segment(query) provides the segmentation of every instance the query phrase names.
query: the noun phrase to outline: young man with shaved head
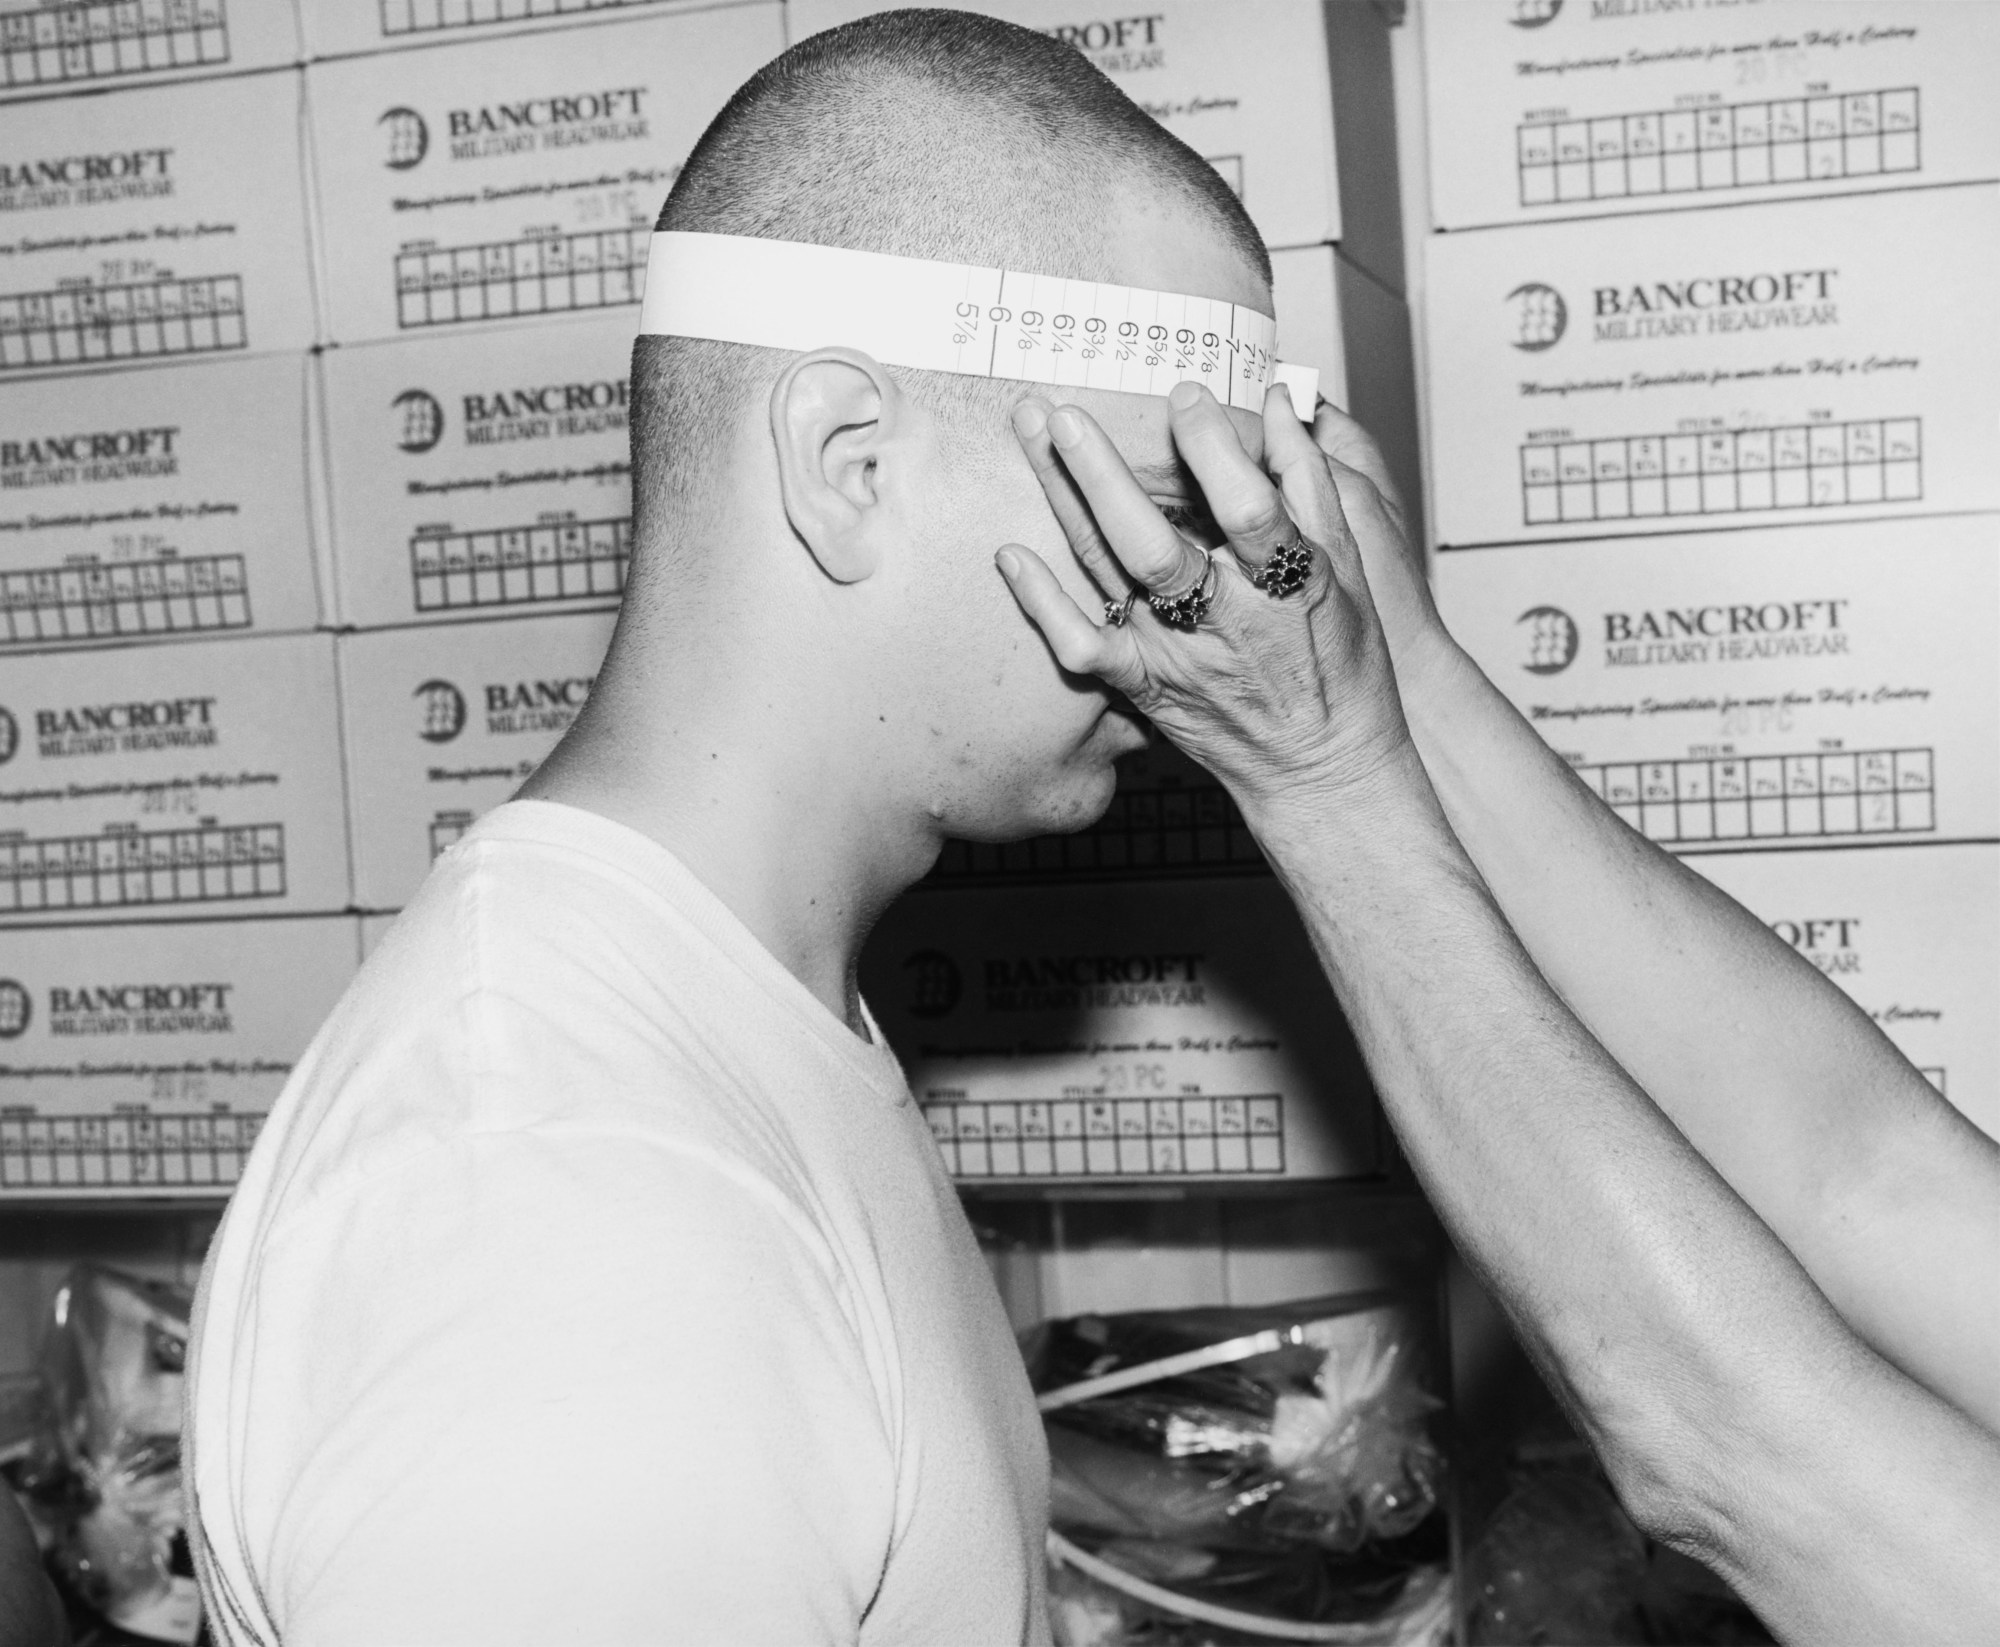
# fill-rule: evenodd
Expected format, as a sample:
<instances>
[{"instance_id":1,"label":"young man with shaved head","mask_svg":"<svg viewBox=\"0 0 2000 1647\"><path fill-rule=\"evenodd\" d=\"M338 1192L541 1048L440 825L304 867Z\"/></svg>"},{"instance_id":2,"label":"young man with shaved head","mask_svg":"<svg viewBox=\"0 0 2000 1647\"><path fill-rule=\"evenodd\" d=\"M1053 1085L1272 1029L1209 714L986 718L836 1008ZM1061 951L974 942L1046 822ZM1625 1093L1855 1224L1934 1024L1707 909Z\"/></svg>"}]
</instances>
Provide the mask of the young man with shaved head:
<instances>
[{"instance_id":1,"label":"young man with shaved head","mask_svg":"<svg viewBox=\"0 0 2000 1647\"><path fill-rule=\"evenodd\" d=\"M649 335L634 355L634 550L625 605L588 709L526 790L446 856L307 1053L272 1116L210 1257L195 1336L189 1475L203 1588L224 1644L1042 1641L1047 1468L1040 1425L1002 1308L924 1125L856 990L856 958L871 924L954 837L995 842L1084 825L1109 804L1116 760L1145 735L1111 691L1061 672L992 566L1000 542L1034 544L1091 598L1007 419L1023 387L899 369L831 337L804 353ZM976 16L899 12L812 39L758 73L715 120L667 201L661 227L1088 278L1271 310L1268 259L1241 208L1213 172L1065 45ZM1191 505L1158 396L1081 393L1165 505Z\"/></svg>"}]
</instances>

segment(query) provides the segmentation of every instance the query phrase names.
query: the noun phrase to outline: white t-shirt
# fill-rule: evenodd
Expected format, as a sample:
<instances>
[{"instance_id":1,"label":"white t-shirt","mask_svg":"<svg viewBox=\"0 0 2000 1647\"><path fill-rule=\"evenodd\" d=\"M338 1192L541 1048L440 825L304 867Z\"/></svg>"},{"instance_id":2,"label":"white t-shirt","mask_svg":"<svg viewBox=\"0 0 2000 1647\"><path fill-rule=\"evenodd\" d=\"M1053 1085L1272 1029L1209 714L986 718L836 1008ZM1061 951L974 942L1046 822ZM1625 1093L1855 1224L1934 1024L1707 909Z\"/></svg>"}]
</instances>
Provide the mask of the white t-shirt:
<instances>
[{"instance_id":1,"label":"white t-shirt","mask_svg":"<svg viewBox=\"0 0 2000 1647\"><path fill-rule=\"evenodd\" d=\"M198 1570L217 1637L229 1647L504 1647L508 1644L1040 1643L1048 1640L1042 1576L1048 1464L1032 1397L989 1273L891 1053L850 1033L664 848L627 828L573 807L516 801L487 816L435 871L313 1043L269 1119L209 1257L193 1329L186 1469Z\"/></svg>"}]
</instances>

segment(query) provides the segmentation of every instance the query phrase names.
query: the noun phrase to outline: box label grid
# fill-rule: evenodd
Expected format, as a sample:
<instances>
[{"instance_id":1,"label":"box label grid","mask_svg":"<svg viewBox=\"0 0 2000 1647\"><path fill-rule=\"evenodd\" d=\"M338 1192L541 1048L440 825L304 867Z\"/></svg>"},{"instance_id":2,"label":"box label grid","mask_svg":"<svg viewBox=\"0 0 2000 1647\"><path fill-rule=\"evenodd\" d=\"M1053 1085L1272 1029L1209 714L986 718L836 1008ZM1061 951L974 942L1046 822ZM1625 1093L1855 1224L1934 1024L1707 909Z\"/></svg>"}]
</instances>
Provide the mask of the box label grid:
<instances>
[{"instance_id":1,"label":"box label grid","mask_svg":"<svg viewBox=\"0 0 2000 1647\"><path fill-rule=\"evenodd\" d=\"M650 231L636 228L569 234L398 254L394 268L398 327L405 330L637 304L641 300Z\"/></svg>"},{"instance_id":2,"label":"box label grid","mask_svg":"<svg viewBox=\"0 0 2000 1647\"><path fill-rule=\"evenodd\" d=\"M1596 440L1528 443L1521 448L1523 525L1753 513L1772 510L1922 501L1923 494L1921 418L1875 419Z\"/></svg>"},{"instance_id":3,"label":"box label grid","mask_svg":"<svg viewBox=\"0 0 2000 1647\"><path fill-rule=\"evenodd\" d=\"M43 1116L10 1108L0 1112L0 1192L43 1190L87 1192L97 1188L124 1191L224 1188L233 1186L264 1121L263 1115L230 1113L153 1115L137 1112Z\"/></svg>"},{"instance_id":4,"label":"box label grid","mask_svg":"<svg viewBox=\"0 0 2000 1647\"><path fill-rule=\"evenodd\" d=\"M1936 831L1933 753L1929 748L1588 765L1575 768L1586 784L1632 827L1661 843L1927 834Z\"/></svg>"},{"instance_id":5,"label":"box label grid","mask_svg":"<svg viewBox=\"0 0 2000 1647\"><path fill-rule=\"evenodd\" d=\"M154 281L75 290L63 289L0 295L0 370L212 354L248 348L241 278L231 275Z\"/></svg>"},{"instance_id":6,"label":"box label grid","mask_svg":"<svg viewBox=\"0 0 2000 1647\"><path fill-rule=\"evenodd\" d=\"M602 520L478 531L418 533L410 544L414 604L419 613L544 604L622 595L630 556L630 517L616 517Z\"/></svg>"},{"instance_id":7,"label":"box label grid","mask_svg":"<svg viewBox=\"0 0 2000 1647\"><path fill-rule=\"evenodd\" d=\"M381 34L386 38L471 29L509 22L576 17L648 4L655 0L378 0Z\"/></svg>"},{"instance_id":8,"label":"box label grid","mask_svg":"<svg viewBox=\"0 0 2000 1647\"><path fill-rule=\"evenodd\" d=\"M1687 193L1704 194L1775 184L1916 173L1921 170L1919 88L1904 87L1834 96L1751 102L1577 120L1524 122L1517 130L1520 200L1523 207Z\"/></svg>"},{"instance_id":9,"label":"box label grid","mask_svg":"<svg viewBox=\"0 0 2000 1647\"><path fill-rule=\"evenodd\" d=\"M0 913L11 914L282 898L286 891L284 829L280 823L178 830L129 831L97 836L41 837L0 834Z\"/></svg>"},{"instance_id":10,"label":"box label grid","mask_svg":"<svg viewBox=\"0 0 2000 1647\"><path fill-rule=\"evenodd\" d=\"M0 14L0 89L48 86L76 86L161 70L224 67L231 61L226 0L73 0L36 9Z\"/></svg>"},{"instance_id":11,"label":"box label grid","mask_svg":"<svg viewBox=\"0 0 2000 1647\"><path fill-rule=\"evenodd\" d=\"M135 638L247 628L252 623L244 562L241 555L200 555L179 559L124 565L46 568L0 574L0 644L44 644L69 640Z\"/></svg>"},{"instance_id":12,"label":"box label grid","mask_svg":"<svg viewBox=\"0 0 2000 1647\"><path fill-rule=\"evenodd\" d=\"M926 1104L923 1111L949 1171L956 1178L973 1181L1027 1177L1194 1178L1217 1175L1283 1175L1285 1167L1283 1108L1278 1096L1255 1096L978 1102Z\"/></svg>"}]
</instances>

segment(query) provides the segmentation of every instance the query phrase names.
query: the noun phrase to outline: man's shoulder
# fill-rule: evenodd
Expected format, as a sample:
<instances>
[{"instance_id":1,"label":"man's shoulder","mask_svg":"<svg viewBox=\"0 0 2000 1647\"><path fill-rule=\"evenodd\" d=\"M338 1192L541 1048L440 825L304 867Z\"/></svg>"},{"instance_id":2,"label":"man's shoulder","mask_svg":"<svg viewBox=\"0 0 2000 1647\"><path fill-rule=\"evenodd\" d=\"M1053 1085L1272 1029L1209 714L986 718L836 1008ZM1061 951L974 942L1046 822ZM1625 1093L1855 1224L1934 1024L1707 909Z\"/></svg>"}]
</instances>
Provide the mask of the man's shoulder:
<instances>
[{"instance_id":1,"label":"man's shoulder","mask_svg":"<svg viewBox=\"0 0 2000 1647\"><path fill-rule=\"evenodd\" d=\"M697 1021L699 1002L662 981L699 968L700 956L679 950L671 934L647 934L648 967L634 966L608 929L594 954L577 922L595 913L570 901L567 922L537 920L550 888L523 888L508 866L471 862L433 880L386 934L294 1073L269 1123L271 1149L286 1159L283 1197L292 1209L353 1190L412 1161L470 1148L475 1140L513 1139L561 1185L575 1176L565 1161L624 1146L663 1169L700 1161L784 1188L792 1176L782 1138L773 1135L765 1096Z\"/></svg>"}]
</instances>

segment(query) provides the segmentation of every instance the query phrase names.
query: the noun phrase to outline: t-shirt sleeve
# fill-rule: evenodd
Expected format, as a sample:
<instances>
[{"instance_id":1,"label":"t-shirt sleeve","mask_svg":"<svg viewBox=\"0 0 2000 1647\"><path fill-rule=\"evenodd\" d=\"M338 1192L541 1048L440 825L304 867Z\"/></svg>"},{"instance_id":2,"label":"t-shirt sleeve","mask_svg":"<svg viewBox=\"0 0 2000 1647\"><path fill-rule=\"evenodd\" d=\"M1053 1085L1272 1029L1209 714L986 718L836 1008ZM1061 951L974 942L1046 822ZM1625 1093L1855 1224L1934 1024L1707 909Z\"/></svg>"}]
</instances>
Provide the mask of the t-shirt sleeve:
<instances>
[{"instance_id":1,"label":"t-shirt sleeve","mask_svg":"<svg viewBox=\"0 0 2000 1647\"><path fill-rule=\"evenodd\" d=\"M266 1257L258 1347L291 1345L257 1382L294 1383L284 1450L264 1457L267 1599L287 1647L386 1647L397 1645L852 1642L881 1577L896 1522L893 1445L857 1327L823 1245L772 1188L723 1160L622 1138L561 1143L501 1134L458 1142L365 1190L342 1216L287 1231ZM260 1443L253 1409L243 1443L253 1460Z\"/></svg>"}]
</instances>

